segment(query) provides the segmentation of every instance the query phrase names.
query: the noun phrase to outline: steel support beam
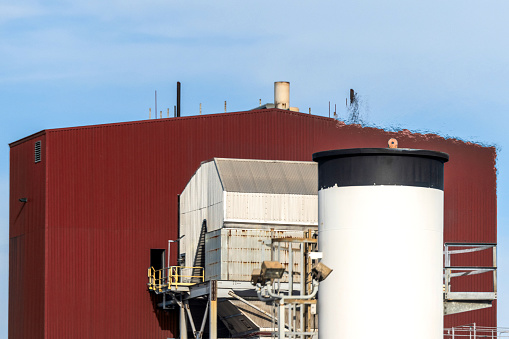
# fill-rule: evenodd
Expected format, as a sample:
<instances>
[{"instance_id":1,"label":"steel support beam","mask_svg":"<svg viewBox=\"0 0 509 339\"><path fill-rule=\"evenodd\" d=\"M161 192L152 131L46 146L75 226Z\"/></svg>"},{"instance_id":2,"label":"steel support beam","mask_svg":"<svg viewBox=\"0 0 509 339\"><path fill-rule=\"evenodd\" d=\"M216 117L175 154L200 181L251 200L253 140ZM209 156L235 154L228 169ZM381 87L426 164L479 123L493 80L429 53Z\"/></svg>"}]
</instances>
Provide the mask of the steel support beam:
<instances>
[{"instance_id":1,"label":"steel support beam","mask_svg":"<svg viewBox=\"0 0 509 339\"><path fill-rule=\"evenodd\" d=\"M476 310L492 307L492 301L483 301L475 302L471 301L469 302L461 301L456 302L444 302L444 315L454 314L459 313Z\"/></svg>"},{"instance_id":2,"label":"steel support beam","mask_svg":"<svg viewBox=\"0 0 509 339\"><path fill-rule=\"evenodd\" d=\"M187 328L186 313L185 306L182 302L180 305L180 339L187 339Z\"/></svg>"},{"instance_id":3,"label":"steel support beam","mask_svg":"<svg viewBox=\"0 0 509 339\"><path fill-rule=\"evenodd\" d=\"M216 280L212 280L211 282L210 280L210 284L209 305L210 303L209 312L209 338L212 339L217 339L217 282Z\"/></svg>"},{"instance_id":4,"label":"steel support beam","mask_svg":"<svg viewBox=\"0 0 509 339\"><path fill-rule=\"evenodd\" d=\"M278 320L278 339L284 339L285 337L285 325L284 327L285 321L285 305L281 300L279 305Z\"/></svg>"}]
</instances>

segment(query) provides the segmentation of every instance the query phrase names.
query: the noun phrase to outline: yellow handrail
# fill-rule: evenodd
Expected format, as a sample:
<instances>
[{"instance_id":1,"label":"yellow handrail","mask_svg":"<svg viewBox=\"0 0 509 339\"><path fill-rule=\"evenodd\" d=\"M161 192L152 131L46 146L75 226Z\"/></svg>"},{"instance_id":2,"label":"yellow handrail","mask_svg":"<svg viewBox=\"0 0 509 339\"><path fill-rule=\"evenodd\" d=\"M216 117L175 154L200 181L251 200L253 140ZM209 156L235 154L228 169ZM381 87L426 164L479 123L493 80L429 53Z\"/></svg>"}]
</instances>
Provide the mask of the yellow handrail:
<instances>
[{"instance_id":1,"label":"yellow handrail","mask_svg":"<svg viewBox=\"0 0 509 339\"><path fill-rule=\"evenodd\" d=\"M198 267L173 266L165 268L156 271L153 266L148 269L148 281L149 279L148 287L150 291L163 292L163 290L171 289L171 287L190 286L204 281L204 267ZM198 274L194 274L195 270L199 272ZM189 274L184 274L187 272L192 272Z\"/></svg>"}]
</instances>

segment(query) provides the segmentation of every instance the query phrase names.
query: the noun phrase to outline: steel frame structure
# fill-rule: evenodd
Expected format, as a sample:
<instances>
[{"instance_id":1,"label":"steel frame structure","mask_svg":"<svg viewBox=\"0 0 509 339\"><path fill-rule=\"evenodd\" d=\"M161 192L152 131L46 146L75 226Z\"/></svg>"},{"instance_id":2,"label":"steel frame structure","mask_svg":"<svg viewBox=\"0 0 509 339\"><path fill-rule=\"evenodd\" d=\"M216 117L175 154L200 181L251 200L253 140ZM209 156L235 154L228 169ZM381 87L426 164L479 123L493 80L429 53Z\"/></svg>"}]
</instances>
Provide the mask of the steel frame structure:
<instances>
[{"instance_id":1,"label":"steel frame structure","mask_svg":"<svg viewBox=\"0 0 509 339\"><path fill-rule=\"evenodd\" d=\"M497 244L493 243L444 243L444 315L452 314L491 307L493 302L497 297ZM484 273L491 273L493 276L493 281L492 292L458 291L452 291L452 278L463 276L470 276ZM492 266L453 266L451 262L451 256L454 255L483 251L492 249Z\"/></svg>"},{"instance_id":2,"label":"steel frame structure","mask_svg":"<svg viewBox=\"0 0 509 339\"><path fill-rule=\"evenodd\" d=\"M318 281L312 279L311 274L312 261L317 259L320 255L310 255L310 253L316 254L317 243L317 239L313 236L312 231L308 231L305 238L276 238L272 239L267 243L271 248L271 260L280 262L282 249L288 249L288 266L286 271L287 275L287 283L283 284L282 279L274 279L264 285L259 283L256 285L257 289L257 293L260 300L273 302L273 313L277 315L273 319L273 328L276 328L276 318L277 320L277 332L272 333L274 338L277 334L277 339L290 338L299 338L303 339L316 338L318 333L314 326L311 326L311 309L312 305L316 305L316 295L318 291ZM296 260L297 255L300 261L300 272L294 272L294 264ZM300 275L299 283L295 283L294 275Z\"/></svg>"}]
</instances>

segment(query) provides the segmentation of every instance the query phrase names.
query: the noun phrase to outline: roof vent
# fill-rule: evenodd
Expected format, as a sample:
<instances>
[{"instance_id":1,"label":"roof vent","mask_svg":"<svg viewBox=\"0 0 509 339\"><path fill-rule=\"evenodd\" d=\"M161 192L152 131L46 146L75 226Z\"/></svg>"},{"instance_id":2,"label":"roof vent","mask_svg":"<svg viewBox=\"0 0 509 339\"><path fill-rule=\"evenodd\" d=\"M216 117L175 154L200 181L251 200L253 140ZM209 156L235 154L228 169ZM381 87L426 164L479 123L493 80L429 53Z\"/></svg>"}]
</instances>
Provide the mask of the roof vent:
<instances>
[{"instance_id":1,"label":"roof vent","mask_svg":"<svg viewBox=\"0 0 509 339\"><path fill-rule=\"evenodd\" d=\"M36 141L35 144L34 151L35 159L35 163L37 163L41 161L41 141Z\"/></svg>"}]
</instances>

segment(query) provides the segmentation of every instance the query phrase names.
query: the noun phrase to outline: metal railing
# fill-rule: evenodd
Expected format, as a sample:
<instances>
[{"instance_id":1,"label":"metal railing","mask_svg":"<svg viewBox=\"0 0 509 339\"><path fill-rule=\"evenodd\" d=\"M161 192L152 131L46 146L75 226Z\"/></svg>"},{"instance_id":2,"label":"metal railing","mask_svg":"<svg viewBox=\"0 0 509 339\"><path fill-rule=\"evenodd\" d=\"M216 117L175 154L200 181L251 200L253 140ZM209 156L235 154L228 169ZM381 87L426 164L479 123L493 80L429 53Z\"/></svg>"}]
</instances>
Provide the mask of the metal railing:
<instances>
[{"instance_id":1,"label":"metal railing","mask_svg":"<svg viewBox=\"0 0 509 339\"><path fill-rule=\"evenodd\" d=\"M158 293L163 292L174 287L178 288L180 286L190 286L204 281L204 267L199 267L172 266L157 270L152 267L148 268L148 277L149 283L147 284L149 289L150 290Z\"/></svg>"},{"instance_id":2,"label":"metal railing","mask_svg":"<svg viewBox=\"0 0 509 339\"><path fill-rule=\"evenodd\" d=\"M509 328L503 327L489 327L477 326L475 323L444 329L444 339L454 339L469 338L473 339L482 338L509 338Z\"/></svg>"},{"instance_id":3,"label":"metal railing","mask_svg":"<svg viewBox=\"0 0 509 339\"><path fill-rule=\"evenodd\" d=\"M496 257L497 259L496 249L497 245L492 243L445 243L444 248L444 294L446 300L456 300L463 299L467 300L472 299L481 299L492 300L497 298L497 268ZM484 273L491 273L493 276L493 292L468 292L452 291L451 286L451 279L455 277L475 275ZM451 255L476 252L481 251L488 250L492 249L492 266L452 266L451 261Z\"/></svg>"}]
</instances>

